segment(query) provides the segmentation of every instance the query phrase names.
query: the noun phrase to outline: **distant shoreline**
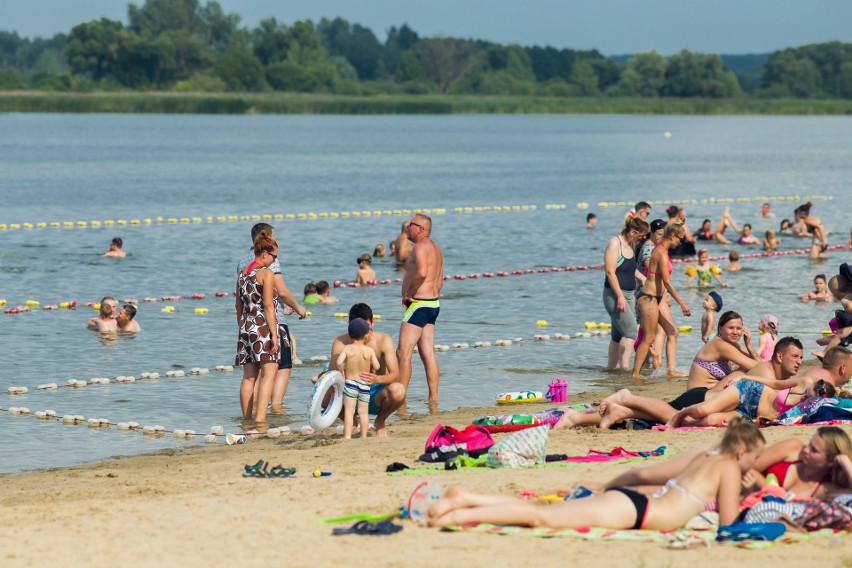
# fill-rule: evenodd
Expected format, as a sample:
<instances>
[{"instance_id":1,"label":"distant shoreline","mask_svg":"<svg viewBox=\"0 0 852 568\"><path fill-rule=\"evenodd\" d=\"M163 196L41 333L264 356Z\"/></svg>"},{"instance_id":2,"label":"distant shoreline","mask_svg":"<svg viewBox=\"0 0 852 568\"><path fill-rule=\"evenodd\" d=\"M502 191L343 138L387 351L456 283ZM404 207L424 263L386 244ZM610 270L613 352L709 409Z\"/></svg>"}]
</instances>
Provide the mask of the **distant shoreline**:
<instances>
[{"instance_id":1,"label":"distant shoreline","mask_svg":"<svg viewBox=\"0 0 852 568\"><path fill-rule=\"evenodd\" d=\"M852 100L798 99L766 99L754 97L741 97L729 99L675 98L630 98L596 97L571 98L528 96L387 95L375 96L221 93L128 92L95 93L66 93L27 91L2 91L0 95L0 113L82 113L181 114L278 114L397 115L496 114L611 114L668 115L852 115Z\"/></svg>"}]
</instances>

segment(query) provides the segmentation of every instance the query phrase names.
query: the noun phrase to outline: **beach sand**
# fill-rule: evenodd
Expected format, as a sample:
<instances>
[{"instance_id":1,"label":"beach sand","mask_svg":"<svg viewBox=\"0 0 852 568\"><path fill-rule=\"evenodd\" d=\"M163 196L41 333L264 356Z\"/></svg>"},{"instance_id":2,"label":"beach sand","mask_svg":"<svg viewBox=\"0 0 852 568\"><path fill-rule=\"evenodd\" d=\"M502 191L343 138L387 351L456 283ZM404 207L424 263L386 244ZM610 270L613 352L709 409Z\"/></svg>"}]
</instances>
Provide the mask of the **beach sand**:
<instances>
[{"instance_id":1,"label":"beach sand","mask_svg":"<svg viewBox=\"0 0 852 568\"><path fill-rule=\"evenodd\" d=\"M402 505L416 482L427 481L479 491L515 495L524 490L548 495L578 479L609 479L637 462L510 470L485 470L387 476L385 466L398 461L417 468L426 438L437 422L461 428L480 415L504 413L505 407L469 408L392 422L389 439L373 438L344 442L332 430L307 436L295 434L274 439L257 439L241 446L201 446L68 468L0 477L0 502L3 518L0 534L0 566L256 566L276 564L286 566L661 566L852 566L852 538L819 538L803 543L775 546L766 550L742 550L727 545L695 550L668 550L657 544L550 539L443 532L403 520L404 531L392 536L331 536L332 525L316 523L319 518L366 512L389 513ZM585 454L589 449L608 450L619 445L629 450L650 450L666 444L669 454L721 437L721 431L660 432L586 429L551 431L548 453ZM298 469L296 478L260 479L242 477L243 465L262 459ZM639 393L671 399L683 390L684 382L651 382L635 389ZM766 428L763 432L770 443L787 437L810 438L813 427ZM569 402L598 401L604 392L569 397ZM545 408L549 405L512 406L515 412ZM309 474L316 469L333 472L330 477L314 478Z\"/></svg>"}]
</instances>

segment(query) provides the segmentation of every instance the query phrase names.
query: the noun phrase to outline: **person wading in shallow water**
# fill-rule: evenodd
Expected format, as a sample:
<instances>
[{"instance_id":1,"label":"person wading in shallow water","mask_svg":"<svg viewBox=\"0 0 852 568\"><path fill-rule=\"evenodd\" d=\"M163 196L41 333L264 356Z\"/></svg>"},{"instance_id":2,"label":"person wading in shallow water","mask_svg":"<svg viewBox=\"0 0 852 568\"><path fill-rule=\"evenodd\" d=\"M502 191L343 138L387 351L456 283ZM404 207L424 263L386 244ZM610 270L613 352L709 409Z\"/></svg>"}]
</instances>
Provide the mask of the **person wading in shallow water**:
<instances>
[{"instance_id":1,"label":"person wading in shallow water","mask_svg":"<svg viewBox=\"0 0 852 568\"><path fill-rule=\"evenodd\" d=\"M443 256L440 248L431 238L432 219L428 216L420 214L410 220L406 229L408 239L415 244L405 263L405 274L402 284L402 304L405 309L400 329L397 353L400 370L400 381L407 391L412 371L411 357L416 344L425 369L429 393L429 402L433 405L437 403L440 372L434 353L435 324L440 311L439 297L443 283Z\"/></svg>"}]
</instances>

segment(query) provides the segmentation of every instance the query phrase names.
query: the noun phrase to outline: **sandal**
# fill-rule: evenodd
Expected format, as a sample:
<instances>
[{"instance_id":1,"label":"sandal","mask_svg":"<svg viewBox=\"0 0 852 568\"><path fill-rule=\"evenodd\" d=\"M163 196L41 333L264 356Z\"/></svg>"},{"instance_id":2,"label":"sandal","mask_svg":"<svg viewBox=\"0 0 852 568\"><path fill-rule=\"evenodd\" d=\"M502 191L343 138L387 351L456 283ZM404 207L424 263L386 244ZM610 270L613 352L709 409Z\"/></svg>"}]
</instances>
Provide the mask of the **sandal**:
<instances>
[{"instance_id":1,"label":"sandal","mask_svg":"<svg viewBox=\"0 0 852 568\"><path fill-rule=\"evenodd\" d=\"M332 534L337 536L354 534L359 535L384 536L394 534L403 530L403 526L395 524L389 520L385 520L375 523L365 520L357 522L349 528L334 528Z\"/></svg>"},{"instance_id":2,"label":"sandal","mask_svg":"<svg viewBox=\"0 0 852 568\"><path fill-rule=\"evenodd\" d=\"M269 474L266 469L268 467L268 463L261 459L255 464L250 466L246 465L244 466L245 470L243 477L269 477Z\"/></svg>"},{"instance_id":3,"label":"sandal","mask_svg":"<svg viewBox=\"0 0 852 568\"><path fill-rule=\"evenodd\" d=\"M284 467L280 464L271 469L268 474L269 477L293 477L297 469L293 468Z\"/></svg>"}]
</instances>

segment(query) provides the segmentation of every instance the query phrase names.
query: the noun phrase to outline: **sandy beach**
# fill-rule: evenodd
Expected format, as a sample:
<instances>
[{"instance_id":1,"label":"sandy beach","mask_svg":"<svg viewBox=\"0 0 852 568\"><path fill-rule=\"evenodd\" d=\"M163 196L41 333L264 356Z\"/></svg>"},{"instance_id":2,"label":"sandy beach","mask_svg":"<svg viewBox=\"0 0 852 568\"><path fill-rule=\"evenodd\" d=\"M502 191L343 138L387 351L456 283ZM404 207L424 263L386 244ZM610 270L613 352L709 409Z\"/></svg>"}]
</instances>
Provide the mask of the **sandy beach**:
<instances>
[{"instance_id":1,"label":"sandy beach","mask_svg":"<svg viewBox=\"0 0 852 568\"><path fill-rule=\"evenodd\" d=\"M725 566L736 564L755 566L848 566L852 561L852 538L817 538L805 543L780 544L766 550L740 550L728 545L696 550L667 550L656 544L549 539L441 532L403 519L404 531L392 536L331 536L332 525L318 524L317 519L364 512L385 513L399 508L416 482L425 481L511 495L525 490L547 495L575 480L608 478L637 463L596 464L519 470L484 470L393 476L385 474L386 465L399 461L415 468L426 438L436 423L462 427L478 416L502 412L497 408L469 408L392 422L389 437L345 442L331 430L307 436L295 434L274 439L257 439L240 446L193 447L75 467L5 476L0 484L0 502L5 520L0 535L0 565L11 566L79 565L84 566L228 566L279 562L286 566L332 566L344 563L368 566L448 566L524 565L643 566ZM721 436L719 431L605 431L586 429L551 432L548 453L583 454L590 449L609 450L616 446L635 451L667 446L669 455ZM243 465L262 459L298 469L296 477L272 479L242 478ZM639 393L669 398L682 391L682 382L661 382L637 387ZM786 437L809 438L813 427L765 428L764 433L770 443ZM602 393L588 393L569 398L570 403L599 400ZM317 469L332 472L331 477L313 478L309 474ZM528 405L523 410L541 409L547 405Z\"/></svg>"}]
</instances>

